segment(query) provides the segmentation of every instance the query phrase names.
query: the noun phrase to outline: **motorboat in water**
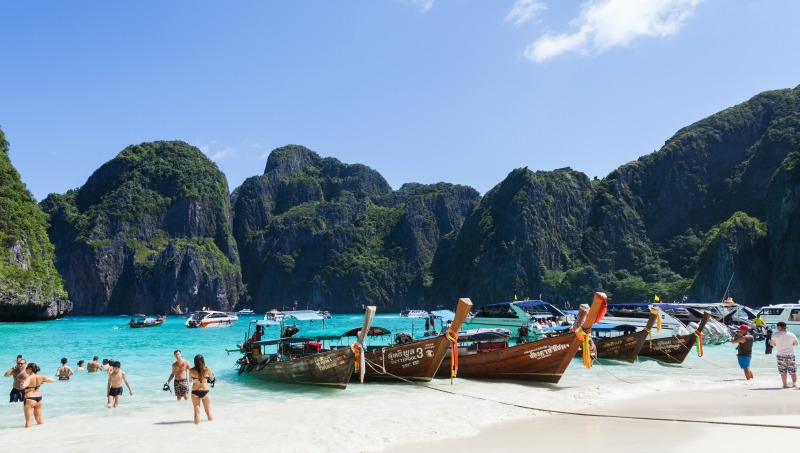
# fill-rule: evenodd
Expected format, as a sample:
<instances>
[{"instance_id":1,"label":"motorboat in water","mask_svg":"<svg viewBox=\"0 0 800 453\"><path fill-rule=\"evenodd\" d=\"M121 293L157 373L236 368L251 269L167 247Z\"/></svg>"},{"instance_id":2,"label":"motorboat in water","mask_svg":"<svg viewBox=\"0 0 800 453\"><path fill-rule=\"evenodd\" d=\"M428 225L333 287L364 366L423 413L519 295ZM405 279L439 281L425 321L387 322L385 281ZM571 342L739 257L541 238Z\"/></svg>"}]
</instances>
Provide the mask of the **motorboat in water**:
<instances>
[{"instance_id":1,"label":"motorboat in water","mask_svg":"<svg viewBox=\"0 0 800 453\"><path fill-rule=\"evenodd\" d=\"M547 320L560 324L566 322L568 315L548 302L537 300L528 300L526 301L512 301L495 303L479 307L473 316L464 323L463 330L468 330L482 328L497 329L508 329L514 338L519 338L521 332L533 333L534 340L542 337L539 331L539 321Z\"/></svg>"},{"instance_id":2,"label":"motorboat in water","mask_svg":"<svg viewBox=\"0 0 800 453\"><path fill-rule=\"evenodd\" d=\"M208 310L203 311L199 311L189 317L184 323L186 327L193 328L216 328L229 327L239 319L235 314L225 312Z\"/></svg>"},{"instance_id":3,"label":"motorboat in water","mask_svg":"<svg viewBox=\"0 0 800 453\"><path fill-rule=\"evenodd\" d=\"M769 329L776 331L776 323L782 321L786 323L786 330L800 337L800 303L795 304L778 304L766 306L761 308L758 314L764 321Z\"/></svg>"},{"instance_id":4,"label":"motorboat in water","mask_svg":"<svg viewBox=\"0 0 800 453\"><path fill-rule=\"evenodd\" d=\"M273 309L265 313L263 320L264 318L264 320L280 322L281 321L285 318L285 313L281 312L274 308Z\"/></svg>"},{"instance_id":5,"label":"motorboat in water","mask_svg":"<svg viewBox=\"0 0 800 453\"><path fill-rule=\"evenodd\" d=\"M129 325L130 328L139 328L154 327L162 325L166 320L166 316L159 315L155 318L151 317L148 317L143 314L136 314L137 317L130 320Z\"/></svg>"},{"instance_id":6,"label":"motorboat in water","mask_svg":"<svg viewBox=\"0 0 800 453\"><path fill-rule=\"evenodd\" d=\"M237 314L239 316L251 316L255 314L254 310L247 308L246 308L238 311Z\"/></svg>"},{"instance_id":7,"label":"motorboat in water","mask_svg":"<svg viewBox=\"0 0 800 453\"><path fill-rule=\"evenodd\" d=\"M400 317L407 318L425 318L429 316L428 312L424 310L402 310L400 313Z\"/></svg>"},{"instance_id":8,"label":"motorboat in water","mask_svg":"<svg viewBox=\"0 0 800 453\"><path fill-rule=\"evenodd\" d=\"M606 323L617 324L632 325L639 329L645 328L648 322L651 308L659 309L661 331L653 331L653 338L663 338L690 334L685 324L669 313L668 308L679 304L634 303L608 304L608 312L604 318Z\"/></svg>"}]
</instances>

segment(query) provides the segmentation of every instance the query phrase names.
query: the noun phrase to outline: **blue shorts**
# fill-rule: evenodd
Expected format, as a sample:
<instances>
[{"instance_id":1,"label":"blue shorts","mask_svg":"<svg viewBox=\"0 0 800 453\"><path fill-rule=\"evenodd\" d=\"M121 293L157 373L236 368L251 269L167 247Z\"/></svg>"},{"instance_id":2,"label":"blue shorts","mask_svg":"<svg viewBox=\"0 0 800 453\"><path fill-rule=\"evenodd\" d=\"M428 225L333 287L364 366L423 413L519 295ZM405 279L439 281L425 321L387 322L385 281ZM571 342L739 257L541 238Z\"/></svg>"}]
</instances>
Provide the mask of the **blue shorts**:
<instances>
[{"instance_id":1,"label":"blue shorts","mask_svg":"<svg viewBox=\"0 0 800 453\"><path fill-rule=\"evenodd\" d=\"M738 361L739 365L742 369L746 369L750 368L751 358L753 357L749 356L737 356Z\"/></svg>"}]
</instances>

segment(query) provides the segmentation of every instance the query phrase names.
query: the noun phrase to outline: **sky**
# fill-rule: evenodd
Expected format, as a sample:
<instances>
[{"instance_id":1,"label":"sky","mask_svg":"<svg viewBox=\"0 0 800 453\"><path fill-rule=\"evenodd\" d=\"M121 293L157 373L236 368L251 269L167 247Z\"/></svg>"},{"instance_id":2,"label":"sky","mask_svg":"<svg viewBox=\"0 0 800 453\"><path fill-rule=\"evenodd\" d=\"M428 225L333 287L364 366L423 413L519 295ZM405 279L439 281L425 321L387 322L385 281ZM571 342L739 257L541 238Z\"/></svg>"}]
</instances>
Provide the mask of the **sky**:
<instances>
[{"instance_id":1,"label":"sky","mask_svg":"<svg viewBox=\"0 0 800 453\"><path fill-rule=\"evenodd\" d=\"M37 201L81 186L94 171L129 145L158 140L182 140L199 148L225 172L231 192L247 178L263 173L270 150L293 143L348 164L364 164L381 173L395 190L407 182L466 184L485 194L517 167L548 171L566 166L600 179L621 165L659 149L680 128L744 101L761 92L800 86L800 2L793 0L750 1L746 0L439 0L265 1L139 0L135 2L81 1L0 1L0 126L10 144L10 158Z\"/></svg>"}]
</instances>

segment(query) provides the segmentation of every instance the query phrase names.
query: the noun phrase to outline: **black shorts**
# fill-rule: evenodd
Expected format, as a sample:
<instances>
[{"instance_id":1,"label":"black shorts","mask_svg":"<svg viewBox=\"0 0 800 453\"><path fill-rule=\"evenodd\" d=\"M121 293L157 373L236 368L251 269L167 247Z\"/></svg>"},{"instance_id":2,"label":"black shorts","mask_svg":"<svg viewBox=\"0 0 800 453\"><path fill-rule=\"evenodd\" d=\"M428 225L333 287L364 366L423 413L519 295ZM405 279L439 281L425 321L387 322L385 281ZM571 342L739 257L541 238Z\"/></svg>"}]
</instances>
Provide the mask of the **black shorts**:
<instances>
[{"instance_id":1,"label":"black shorts","mask_svg":"<svg viewBox=\"0 0 800 453\"><path fill-rule=\"evenodd\" d=\"M10 393L10 403L21 402L25 401L24 400L24 390L20 389L13 389L13 387Z\"/></svg>"},{"instance_id":2,"label":"black shorts","mask_svg":"<svg viewBox=\"0 0 800 453\"><path fill-rule=\"evenodd\" d=\"M123 388L121 387L111 387L108 392L108 396L121 396L123 393Z\"/></svg>"}]
</instances>

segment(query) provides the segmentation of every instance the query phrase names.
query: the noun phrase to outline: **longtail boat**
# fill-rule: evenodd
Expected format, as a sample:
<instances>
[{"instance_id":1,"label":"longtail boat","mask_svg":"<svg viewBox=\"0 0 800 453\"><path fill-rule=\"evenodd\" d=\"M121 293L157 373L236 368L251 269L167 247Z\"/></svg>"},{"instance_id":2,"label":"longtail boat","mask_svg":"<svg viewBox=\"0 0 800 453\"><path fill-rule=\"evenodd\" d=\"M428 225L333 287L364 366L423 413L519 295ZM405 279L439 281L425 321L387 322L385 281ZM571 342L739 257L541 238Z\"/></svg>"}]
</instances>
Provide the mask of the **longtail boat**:
<instances>
[{"instance_id":1,"label":"longtail boat","mask_svg":"<svg viewBox=\"0 0 800 453\"><path fill-rule=\"evenodd\" d=\"M642 330L613 337L599 337L594 339L597 352L597 358L625 361L630 363L634 363L647 339L651 329L657 320L659 313L655 311L652 311L648 320L646 327ZM599 334L599 329L597 325L593 327L594 333Z\"/></svg>"},{"instance_id":2,"label":"longtail boat","mask_svg":"<svg viewBox=\"0 0 800 453\"><path fill-rule=\"evenodd\" d=\"M710 316L710 312L705 311L696 331L687 335L674 336L654 339L645 343L639 354L641 356L655 359L666 363L675 364L681 364L700 338L699 351L702 351L702 332Z\"/></svg>"},{"instance_id":3,"label":"longtail boat","mask_svg":"<svg viewBox=\"0 0 800 453\"><path fill-rule=\"evenodd\" d=\"M466 298L459 299L455 315L448 331L436 336L425 338L407 343L384 347L378 350L373 350L365 353L365 380L408 380L420 382L429 382L441 364L451 344L448 334L453 341L455 336L470 312L472 305L471 301Z\"/></svg>"},{"instance_id":4,"label":"longtail boat","mask_svg":"<svg viewBox=\"0 0 800 453\"><path fill-rule=\"evenodd\" d=\"M375 306L369 306L366 310L362 326L356 345L330 350L322 349L316 339L309 337L292 337L250 342L247 342L237 350L245 355L239 359L239 374L246 372L255 377L269 381L296 384L321 386L344 389L351 378L356 360L356 350L362 351L364 338L370 329L375 312ZM277 353L253 355L252 348L277 345ZM310 347L293 348L297 344ZM298 349L305 351L298 355Z\"/></svg>"},{"instance_id":5,"label":"longtail boat","mask_svg":"<svg viewBox=\"0 0 800 453\"><path fill-rule=\"evenodd\" d=\"M508 346L508 342L494 342L486 349L479 341L458 349L458 362L457 376L466 378L523 380L556 383L560 380L582 343L587 342L593 324L601 319L606 309L606 294L597 292L590 307L584 304L580 308L574 324L575 331L531 342ZM437 372L437 376L453 376L445 358Z\"/></svg>"},{"instance_id":6,"label":"longtail boat","mask_svg":"<svg viewBox=\"0 0 800 453\"><path fill-rule=\"evenodd\" d=\"M141 328L154 327L162 325L166 320L166 315L160 315L155 318L147 317L142 314L136 314L137 318L130 320L129 325L130 328Z\"/></svg>"}]
</instances>

